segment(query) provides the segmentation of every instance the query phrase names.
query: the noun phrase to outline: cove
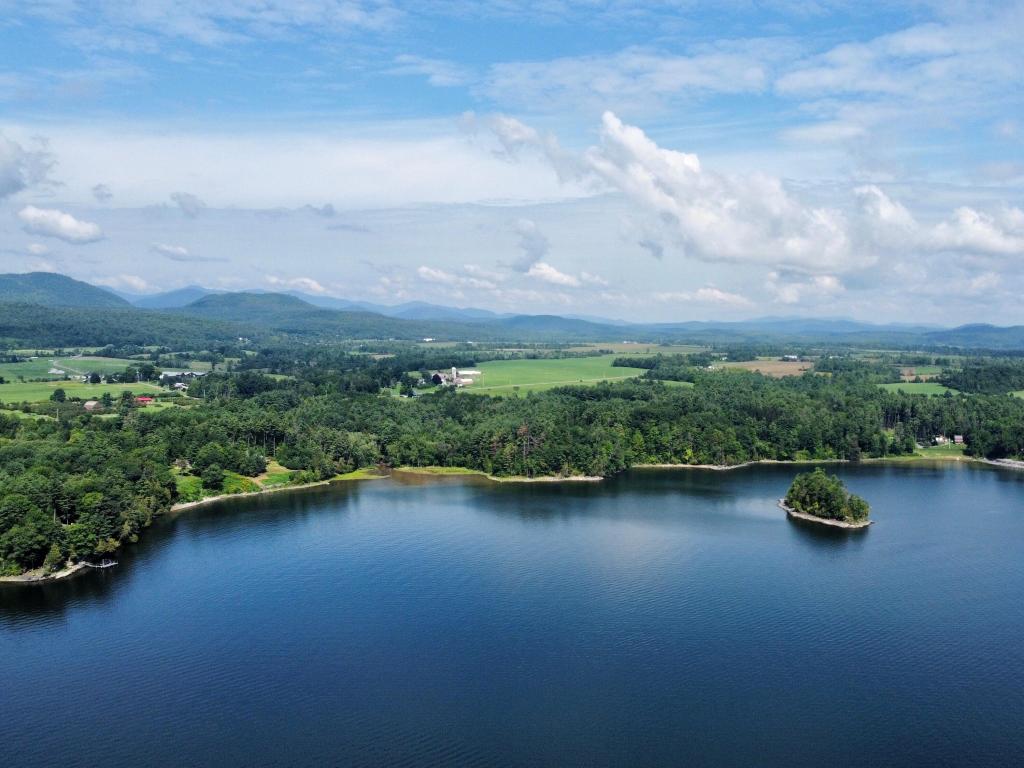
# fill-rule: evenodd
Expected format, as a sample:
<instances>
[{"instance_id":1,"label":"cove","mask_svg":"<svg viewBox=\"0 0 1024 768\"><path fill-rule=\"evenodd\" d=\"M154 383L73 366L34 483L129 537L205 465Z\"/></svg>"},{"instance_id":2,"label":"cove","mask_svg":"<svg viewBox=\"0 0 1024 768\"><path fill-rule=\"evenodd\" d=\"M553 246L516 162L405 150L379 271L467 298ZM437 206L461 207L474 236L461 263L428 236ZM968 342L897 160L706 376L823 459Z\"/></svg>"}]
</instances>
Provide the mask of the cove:
<instances>
[{"instance_id":1,"label":"cove","mask_svg":"<svg viewBox=\"0 0 1024 768\"><path fill-rule=\"evenodd\" d=\"M638 470L598 483L500 485L471 477L406 477L226 501L163 519L111 569L48 585L0 588L0 742L10 765L295 765L929 765L986 766L1024 761L1024 602L1024 473L973 465L915 466L837 466L849 489L869 500L876 525L854 536L790 521L776 505L795 473L791 466L753 466L731 472Z\"/></svg>"}]
</instances>

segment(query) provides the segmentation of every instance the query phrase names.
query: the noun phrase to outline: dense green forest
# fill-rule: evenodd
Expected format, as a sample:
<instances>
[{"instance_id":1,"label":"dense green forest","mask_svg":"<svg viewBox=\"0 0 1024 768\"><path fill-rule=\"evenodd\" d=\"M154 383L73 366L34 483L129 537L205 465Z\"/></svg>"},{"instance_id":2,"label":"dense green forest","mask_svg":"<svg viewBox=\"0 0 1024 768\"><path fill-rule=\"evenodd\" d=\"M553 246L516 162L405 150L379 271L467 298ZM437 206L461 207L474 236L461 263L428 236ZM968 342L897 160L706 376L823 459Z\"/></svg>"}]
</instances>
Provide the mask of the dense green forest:
<instances>
[{"instance_id":1,"label":"dense green forest","mask_svg":"<svg viewBox=\"0 0 1024 768\"><path fill-rule=\"evenodd\" d=\"M924 397L886 391L875 385L872 372L853 368L831 374L772 379L753 373L689 369L692 388L641 379L624 383L567 387L510 399L469 395L446 389L418 397L401 398L382 391L421 366L468 357L469 352L414 353L381 359L340 352L328 364L300 366L295 350L275 356L281 364L291 359L289 376L276 378L254 370L210 374L192 384L190 406L156 411L135 409L129 396L109 402L103 414L91 414L72 401L24 406L36 419L0 413L0 568L11 573L73 559L99 557L137 536L155 515L168 509L179 493L175 476L193 478L211 495L221 491L228 473L252 477L262 472L269 457L298 472L295 480L326 479L359 467L415 465L461 466L503 476L609 475L641 463L733 464L750 460L851 460L909 453L938 434L964 434L967 454L997 458L1024 455L1024 401L1003 395Z\"/></svg>"},{"instance_id":2,"label":"dense green forest","mask_svg":"<svg viewBox=\"0 0 1024 768\"><path fill-rule=\"evenodd\" d=\"M870 512L869 506L865 500L848 492L843 483L837 476L827 474L819 468L811 472L803 473L797 476L792 483L785 498L785 503L791 510L830 520L839 520L851 523L860 523L867 520Z\"/></svg>"},{"instance_id":3,"label":"dense green forest","mask_svg":"<svg viewBox=\"0 0 1024 768\"><path fill-rule=\"evenodd\" d=\"M941 383L962 392L996 394L1024 390L1024 361L990 359L986 360L970 360L958 368L946 370L940 378Z\"/></svg>"}]
</instances>

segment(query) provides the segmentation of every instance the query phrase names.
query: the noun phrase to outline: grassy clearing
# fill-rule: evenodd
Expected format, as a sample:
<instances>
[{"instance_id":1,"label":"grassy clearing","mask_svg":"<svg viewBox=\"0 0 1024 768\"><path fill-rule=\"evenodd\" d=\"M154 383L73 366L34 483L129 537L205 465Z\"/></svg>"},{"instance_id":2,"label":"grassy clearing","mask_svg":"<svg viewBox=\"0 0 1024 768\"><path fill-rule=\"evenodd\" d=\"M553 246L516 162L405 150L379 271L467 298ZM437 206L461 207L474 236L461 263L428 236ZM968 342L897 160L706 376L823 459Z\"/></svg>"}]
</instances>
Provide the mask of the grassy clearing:
<instances>
[{"instance_id":1,"label":"grassy clearing","mask_svg":"<svg viewBox=\"0 0 1024 768\"><path fill-rule=\"evenodd\" d=\"M942 395L948 392L954 394L959 392L934 382L909 383L905 382L899 383L889 383L878 385L889 391L901 391L908 394L935 395Z\"/></svg>"},{"instance_id":2,"label":"grassy clearing","mask_svg":"<svg viewBox=\"0 0 1024 768\"><path fill-rule=\"evenodd\" d=\"M760 358L752 361L728 362L715 365L728 369L741 369L759 372L766 376L780 378L788 376L799 376L812 368L812 363L805 361L784 361L777 358Z\"/></svg>"},{"instance_id":3,"label":"grassy clearing","mask_svg":"<svg viewBox=\"0 0 1024 768\"><path fill-rule=\"evenodd\" d=\"M198 501L204 497L204 493L201 479L195 476L185 475L175 472L175 479L179 501L186 502Z\"/></svg>"},{"instance_id":4,"label":"grassy clearing","mask_svg":"<svg viewBox=\"0 0 1024 768\"><path fill-rule=\"evenodd\" d=\"M1011 393L1011 395L1020 398L1024 398L1024 390L1019 390L1021 391L1016 391Z\"/></svg>"},{"instance_id":5,"label":"grassy clearing","mask_svg":"<svg viewBox=\"0 0 1024 768\"><path fill-rule=\"evenodd\" d=\"M59 388L64 390L68 398L99 399L106 391L116 398L124 391L130 391L138 395L151 395L164 391L158 386L144 382L127 384L90 384L78 381L53 381L49 382L13 382L0 385L0 403L40 402L48 400L54 391Z\"/></svg>"},{"instance_id":6,"label":"grassy clearing","mask_svg":"<svg viewBox=\"0 0 1024 768\"><path fill-rule=\"evenodd\" d=\"M382 473L375 468L361 468L347 473L337 475L331 480L357 480L380 479L388 476Z\"/></svg>"},{"instance_id":7,"label":"grassy clearing","mask_svg":"<svg viewBox=\"0 0 1024 768\"><path fill-rule=\"evenodd\" d=\"M91 356L59 357L43 356L15 363L0 363L0 375L9 381L22 377L26 379L37 379L60 380L64 374L50 374L51 369L61 370L68 375L83 375L94 372L104 375L111 373L122 373L125 368L139 362L134 360Z\"/></svg>"},{"instance_id":8,"label":"grassy clearing","mask_svg":"<svg viewBox=\"0 0 1024 768\"><path fill-rule=\"evenodd\" d=\"M883 461L908 462L927 460L931 461L940 460L960 460L965 457L964 450L965 446L949 443L944 445L927 446L916 450L914 454L906 455L885 457Z\"/></svg>"},{"instance_id":9,"label":"grassy clearing","mask_svg":"<svg viewBox=\"0 0 1024 768\"><path fill-rule=\"evenodd\" d=\"M476 366L483 374L465 391L489 394L512 394L550 389L555 387L579 384L595 384L602 381L614 381L628 379L644 373L644 369L612 367L612 362L617 355L605 355L595 357L560 359L514 360L489 361Z\"/></svg>"},{"instance_id":10,"label":"grassy clearing","mask_svg":"<svg viewBox=\"0 0 1024 768\"><path fill-rule=\"evenodd\" d=\"M291 483L296 470L290 470L282 466L275 459L270 459L267 463L266 471L255 480L263 487L268 488L284 486Z\"/></svg>"}]
</instances>

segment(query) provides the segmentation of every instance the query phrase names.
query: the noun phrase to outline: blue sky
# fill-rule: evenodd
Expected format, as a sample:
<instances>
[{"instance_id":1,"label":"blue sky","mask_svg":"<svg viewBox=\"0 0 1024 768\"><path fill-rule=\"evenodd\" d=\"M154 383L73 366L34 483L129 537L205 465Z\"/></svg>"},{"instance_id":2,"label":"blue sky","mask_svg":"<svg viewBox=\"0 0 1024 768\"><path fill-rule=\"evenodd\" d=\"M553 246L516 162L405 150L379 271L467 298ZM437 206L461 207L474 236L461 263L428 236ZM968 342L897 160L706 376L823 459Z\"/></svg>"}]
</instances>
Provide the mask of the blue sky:
<instances>
[{"instance_id":1,"label":"blue sky","mask_svg":"<svg viewBox=\"0 0 1024 768\"><path fill-rule=\"evenodd\" d=\"M381 0L246 0L10 3L0 0L0 264L5 270L50 269L133 292L153 292L195 283L224 288L288 288L393 303L415 299L508 311L577 313L654 320L749 317L770 314L843 315L875 320L1024 322L1024 52L1024 3L701 2L612 0L449 2Z\"/></svg>"}]
</instances>

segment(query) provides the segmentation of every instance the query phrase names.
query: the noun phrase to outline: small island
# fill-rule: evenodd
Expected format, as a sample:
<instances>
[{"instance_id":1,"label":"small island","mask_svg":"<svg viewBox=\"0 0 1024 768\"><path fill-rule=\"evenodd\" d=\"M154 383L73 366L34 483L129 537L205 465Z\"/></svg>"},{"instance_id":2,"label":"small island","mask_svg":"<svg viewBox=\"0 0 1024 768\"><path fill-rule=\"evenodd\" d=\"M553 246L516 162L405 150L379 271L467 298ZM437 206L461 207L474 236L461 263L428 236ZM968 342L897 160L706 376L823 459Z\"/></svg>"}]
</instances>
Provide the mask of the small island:
<instances>
[{"instance_id":1,"label":"small island","mask_svg":"<svg viewBox=\"0 0 1024 768\"><path fill-rule=\"evenodd\" d=\"M802 473L795 478L786 495L779 503L789 517L843 529L863 529L871 524L869 505L864 499L848 492L842 481L834 475L828 475L819 467L812 472Z\"/></svg>"}]
</instances>

